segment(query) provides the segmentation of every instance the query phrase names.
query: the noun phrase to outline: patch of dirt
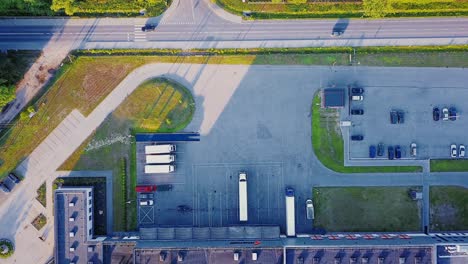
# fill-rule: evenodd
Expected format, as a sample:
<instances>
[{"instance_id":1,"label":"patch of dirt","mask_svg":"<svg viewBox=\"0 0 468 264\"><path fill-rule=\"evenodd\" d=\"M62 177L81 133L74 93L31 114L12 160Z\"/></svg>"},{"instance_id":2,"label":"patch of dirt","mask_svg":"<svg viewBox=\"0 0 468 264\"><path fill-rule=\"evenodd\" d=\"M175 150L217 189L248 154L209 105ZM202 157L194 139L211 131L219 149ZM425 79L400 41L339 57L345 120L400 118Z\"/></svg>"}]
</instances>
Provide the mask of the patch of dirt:
<instances>
[{"instance_id":1,"label":"patch of dirt","mask_svg":"<svg viewBox=\"0 0 468 264\"><path fill-rule=\"evenodd\" d=\"M443 203L434 207L431 211L431 216L432 220L431 222L436 226L441 226L454 225L458 222L457 221L458 210L450 204Z\"/></svg>"}]
</instances>

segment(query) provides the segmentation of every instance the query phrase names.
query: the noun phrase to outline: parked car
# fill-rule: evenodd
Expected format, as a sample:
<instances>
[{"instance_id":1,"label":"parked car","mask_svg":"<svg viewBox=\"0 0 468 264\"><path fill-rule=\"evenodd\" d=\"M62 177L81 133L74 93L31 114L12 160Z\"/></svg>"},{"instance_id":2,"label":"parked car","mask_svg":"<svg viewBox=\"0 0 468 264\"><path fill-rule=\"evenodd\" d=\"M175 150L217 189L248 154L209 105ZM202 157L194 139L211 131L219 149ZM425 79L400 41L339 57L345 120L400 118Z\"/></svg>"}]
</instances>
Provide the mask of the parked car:
<instances>
[{"instance_id":1,"label":"parked car","mask_svg":"<svg viewBox=\"0 0 468 264\"><path fill-rule=\"evenodd\" d=\"M395 148L395 157L396 159L400 159L401 157L401 147L398 145L396 145Z\"/></svg>"},{"instance_id":2,"label":"parked car","mask_svg":"<svg viewBox=\"0 0 468 264\"><path fill-rule=\"evenodd\" d=\"M11 191L7 185L3 182L0 182L0 188L3 192L8 193Z\"/></svg>"},{"instance_id":3,"label":"parked car","mask_svg":"<svg viewBox=\"0 0 468 264\"><path fill-rule=\"evenodd\" d=\"M7 176L15 183L19 183L20 182L20 178L13 173L11 173Z\"/></svg>"},{"instance_id":4,"label":"parked car","mask_svg":"<svg viewBox=\"0 0 468 264\"><path fill-rule=\"evenodd\" d=\"M451 144L450 149L451 156L452 158L456 158L458 153L457 152L457 146L455 144Z\"/></svg>"},{"instance_id":5,"label":"parked car","mask_svg":"<svg viewBox=\"0 0 468 264\"><path fill-rule=\"evenodd\" d=\"M433 120L435 121L439 121L440 117L440 111L438 107L434 107L433 110Z\"/></svg>"},{"instance_id":6,"label":"parked car","mask_svg":"<svg viewBox=\"0 0 468 264\"><path fill-rule=\"evenodd\" d=\"M458 155L460 158L464 158L465 156L465 147L464 145L460 145L459 148Z\"/></svg>"},{"instance_id":7,"label":"parked car","mask_svg":"<svg viewBox=\"0 0 468 264\"><path fill-rule=\"evenodd\" d=\"M351 115L363 115L364 113L363 109L352 109L351 111Z\"/></svg>"},{"instance_id":8,"label":"parked car","mask_svg":"<svg viewBox=\"0 0 468 264\"><path fill-rule=\"evenodd\" d=\"M351 91L352 94L355 95L362 95L364 93L364 89L362 88L352 88Z\"/></svg>"},{"instance_id":9,"label":"parked car","mask_svg":"<svg viewBox=\"0 0 468 264\"><path fill-rule=\"evenodd\" d=\"M398 123L403 124L404 122L404 112L400 111L397 112L398 119Z\"/></svg>"},{"instance_id":10,"label":"parked car","mask_svg":"<svg viewBox=\"0 0 468 264\"><path fill-rule=\"evenodd\" d=\"M150 24L146 24L146 25L141 28L141 29L143 32L150 31L154 31L156 27L156 25Z\"/></svg>"},{"instance_id":11,"label":"parked car","mask_svg":"<svg viewBox=\"0 0 468 264\"><path fill-rule=\"evenodd\" d=\"M393 160L395 155L393 146L388 146L388 158L391 160Z\"/></svg>"},{"instance_id":12,"label":"parked car","mask_svg":"<svg viewBox=\"0 0 468 264\"><path fill-rule=\"evenodd\" d=\"M379 156L383 156L384 154L384 147L383 143L379 143L377 147L377 155Z\"/></svg>"},{"instance_id":13,"label":"parked car","mask_svg":"<svg viewBox=\"0 0 468 264\"><path fill-rule=\"evenodd\" d=\"M457 111L455 107L450 107L449 110L449 118L451 121L455 121L457 118Z\"/></svg>"},{"instance_id":14,"label":"parked car","mask_svg":"<svg viewBox=\"0 0 468 264\"><path fill-rule=\"evenodd\" d=\"M393 109L390 113L390 120L391 124L396 124L398 121L398 116L397 111L393 111Z\"/></svg>"},{"instance_id":15,"label":"parked car","mask_svg":"<svg viewBox=\"0 0 468 264\"><path fill-rule=\"evenodd\" d=\"M369 148L369 157L371 158L375 158L376 156L376 147L373 145L372 144Z\"/></svg>"},{"instance_id":16,"label":"parked car","mask_svg":"<svg viewBox=\"0 0 468 264\"><path fill-rule=\"evenodd\" d=\"M363 96L361 95L353 95L352 97L351 95L351 100L354 101L362 101L363 100Z\"/></svg>"},{"instance_id":17,"label":"parked car","mask_svg":"<svg viewBox=\"0 0 468 264\"><path fill-rule=\"evenodd\" d=\"M352 141L362 141L363 140L363 136L361 135L352 135L351 138Z\"/></svg>"},{"instance_id":18,"label":"parked car","mask_svg":"<svg viewBox=\"0 0 468 264\"><path fill-rule=\"evenodd\" d=\"M150 206L154 204L153 200L140 200L140 206Z\"/></svg>"},{"instance_id":19,"label":"parked car","mask_svg":"<svg viewBox=\"0 0 468 264\"><path fill-rule=\"evenodd\" d=\"M416 143L411 143L410 146L411 156L414 157L417 155L417 147Z\"/></svg>"},{"instance_id":20,"label":"parked car","mask_svg":"<svg viewBox=\"0 0 468 264\"><path fill-rule=\"evenodd\" d=\"M443 108L442 111L442 120L444 121L448 121L449 119L449 110L447 108Z\"/></svg>"},{"instance_id":21,"label":"parked car","mask_svg":"<svg viewBox=\"0 0 468 264\"><path fill-rule=\"evenodd\" d=\"M312 220L314 219L314 208L313 203L311 199L307 199L306 202L306 215L307 219Z\"/></svg>"}]
</instances>

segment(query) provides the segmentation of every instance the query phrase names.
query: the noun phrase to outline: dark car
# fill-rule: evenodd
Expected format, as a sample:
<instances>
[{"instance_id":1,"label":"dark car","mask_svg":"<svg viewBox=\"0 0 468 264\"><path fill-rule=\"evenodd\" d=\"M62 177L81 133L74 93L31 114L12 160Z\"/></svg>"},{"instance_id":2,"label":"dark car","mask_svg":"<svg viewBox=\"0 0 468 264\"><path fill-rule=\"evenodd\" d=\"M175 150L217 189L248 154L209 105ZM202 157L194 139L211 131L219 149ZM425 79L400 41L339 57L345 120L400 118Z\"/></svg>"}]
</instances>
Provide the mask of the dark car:
<instances>
[{"instance_id":1,"label":"dark car","mask_svg":"<svg viewBox=\"0 0 468 264\"><path fill-rule=\"evenodd\" d=\"M440 117L440 109L438 107L434 107L433 110L433 120L435 121L439 121Z\"/></svg>"},{"instance_id":2,"label":"dark car","mask_svg":"<svg viewBox=\"0 0 468 264\"><path fill-rule=\"evenodd\" d=\"M18 183L20 182L20 178L15 175L14 173L10 173L8 176L14 183Z\"/></svg>"},{"instance_id":3,"label":"dark car","mask_svg":"<svg viewBox=\"0 0 468 264\"><path fill-rule=\"evenodd\" d=\"M364 113L363 109L352 109L351 111L351 115L363 115Z\"/></svg>"},{"instance_id":4,"label":"dark car","mask_svg":"<svg viewBox=\"0 0 468 264\"><path fill-rule=\"evenodd\" d=\"M146 24L146 25L141 28L141 29L143 32L150 31L154 31L156 27L155 25L150 24Z\"/></svg>"},{"instance_id":5,"label":"dark car","mask_svg":"<svg viewBox=\"0 0 468 264\"><path fill-rule=\"evenodd\" d=\"M8 187L4 182L0 182L0 188L3 192L7 193L11 191Z\"/></svg>"},{"instance_id":6,"label":"dark car","mask_svg":"<svg viewBox=\"0 0 468 264\"><path fill-rule=\"evenodd\" d=\"M377 147L377 155L379 156L383 156L384 154L384 147L383 143L379 143Z\"/></svg>"},{"instance_id":7,"label":"dark car","mask_svg":"<svg viewBox=\"0 0 468 264\"><path fill-rule=\"evenodd\" d=\"M364 89L362 88L352 88L351 91L352 94L355 95L362 95L364 93Z\"/></svg>"},{"instance_id":8,"label":"dark car","mask_svg":"<svg viewBox=\"0 0 468 264\"><path fill-rule=\"evenodd\" d=\"M2 108L1 113L5 113L14 103L14 101L8 103Z\"/></svg>"},{"instance_id":9,"label":"dark car","mask_svg":"<svg viewBox=\"0 0 468 264\"><path fill-rule=\"evenodd\" d=\"M400 111L397 112L398 119L398 123L403 124L404 122L404 112Z\"/></svg>"},{"instance_id":10,"label":"dark car","mask_svg":"<svg viewBox=\"0 0 468 264\"><path fill-rule=\"evenodd\" d=\"M449 118L451 121L455 121L457 118L457 111L455 107L450 107L449 110Z\"/></svg>"},{"instance_id":11,"label":"dark car","mask_svg":"<svg viewBox=\"0 0 468 264\"><path fill-rule=\"evenodd\" d=\"M393 160L395 155L393 146L389 146L388 149L388 158L391 160Z\"/></svg>"},{"instance_id":12,"label":"dark car","mask_svg":"<svg viewBox=\"0 0 468 264\"><path fill-rule=\"evenodd\" d=\"M390 114L390 120L391 124L397 124L398 120L398 116L397 111L391 111Z\"/></svg>"},{"instance_id":13,"label":"dark car","mask_svg":"<svg viewBox=\"0 0 468 264\"><path fill-rule=\"evenodd\" d=\"M401 147L398 145L396 145L395 148L395 157L396 159L400 159L401 157Z\"/></svg>"},{"instance_id":14,"label":"dark car","mask_svg":"<svg viewBox=\"0 0 468 264\"><path fill-rule=\"evenodd\" d=\"M189 212L193 210L188 206L186 205L180 205L178 206L177 207L177 211L182 212Z\"/></svg>"},{"instance_id":15,"label":"dark car","mask_svg":"<svg viewBox=\"0 0 468 264\"><path fill-rule=\"evenodd\" d=\"M376 156L376 147L373 145L372 144L369 148L369 157L371 158L375 158Z\"/></svg>"},{"instance_id":16,"label":"dark car","mask_svg":"<svg viewBox=\"0 0 468 264\"><path fill-rule=\"evenodd\" d=\"M363 140L363 136L361 135L352 135L351 138L351 140L356 141L362 141Z\"/></svg>"}]
</instances>

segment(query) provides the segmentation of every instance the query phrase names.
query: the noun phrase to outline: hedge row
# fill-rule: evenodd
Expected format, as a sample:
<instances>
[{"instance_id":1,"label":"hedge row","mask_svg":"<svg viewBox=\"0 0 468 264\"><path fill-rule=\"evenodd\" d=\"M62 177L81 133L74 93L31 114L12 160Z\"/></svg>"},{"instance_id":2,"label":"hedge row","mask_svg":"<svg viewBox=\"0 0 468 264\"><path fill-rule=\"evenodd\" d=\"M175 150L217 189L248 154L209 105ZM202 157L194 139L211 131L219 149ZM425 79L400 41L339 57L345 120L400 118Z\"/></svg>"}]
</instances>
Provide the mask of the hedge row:
<instances>
[{"instance_id":1,"label":"hedge row","mask_svg":"<svg viewBox=\"0 0 468 264\"><path fill-rule=\"evenodd\" d=\"M120 173L122 190L122 194L123 208L124 208L122 217L123 219L123 225L126 230L127 226L127 205L128 207L127 200L127 162L126 158L122 158L120 164L121 162L120 169Z\"/></svg>"},{"instance_id":2,"label":"hedge row","mask_svg":"<svg viewBox=\"0 0 468 264\"><path fill-rule=\"evenodd\" d=\"M308 54L331 53L348 53L353 52L353 47L306 47L304 48L266 48L244 49L195 49L183 51L179 49L143 49L139 50L131 49L117 49L103 50L99 49L87 50L77 50L73 51L73 55L78 56L97 56L120 55L156 56L203 56L226 55L257 55L280 54ZM379 53L424 52L449 52L468 51L468 45L452 45L450 46L402 46L362 47L356 47L354 50L359 53Z\"/></svg>"}]
</instances>

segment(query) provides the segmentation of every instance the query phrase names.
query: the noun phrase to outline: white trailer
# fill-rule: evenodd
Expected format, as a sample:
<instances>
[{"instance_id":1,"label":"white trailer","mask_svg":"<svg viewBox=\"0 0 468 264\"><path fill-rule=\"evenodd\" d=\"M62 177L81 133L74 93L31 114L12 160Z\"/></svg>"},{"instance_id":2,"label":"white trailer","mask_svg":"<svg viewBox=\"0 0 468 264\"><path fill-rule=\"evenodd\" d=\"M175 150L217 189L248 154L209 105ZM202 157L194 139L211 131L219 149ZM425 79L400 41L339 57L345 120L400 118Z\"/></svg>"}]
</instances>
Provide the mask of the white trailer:
<instances>
[{"instance_id":1,"label":"white trailer","mask_svg":"<svg viewBox=\"0 0 468 264\"><path fill-rule=\"evenodd\" d=\"M247 182L246 173L244 172L240 172L239 175L239 220L242 221L248 221L248 211L247 192Z\"/></svg>"},{"instance_id":2,"label":"white trailer","mask_svg":"<svg viewBox=\"0 0 468 264\"><path fill-rule=\"evenodd\" d=\"M285 192L286 192L285 198L286 202L286 235L289 236L294 236L296 235L295 228L295 199L294 190L295 189L287 187Z\"/></svg>"},{"instance_id":3,"label":"white trailer","mask_svg":"<svg viewBox=\"0 0 468 264\"><path fill-rule=\"evenodd\" d=\"M174 172L175 170L175 166L173 165L145 165L145 172L146 174L161 173L167 173Z\"/></svg>"},{"instance_id":4,"label":"white trailer","mask_svg":"<svg viewBox=\"0 0 468 264\"><path fill-rule=\"evenodd\" d=\"M167 164L175 161L175 156L173 155L146 155L146 164Z\"/></svg>"},{"instance_id":5,"label":"white trailer","mask_svg":"<svg viewBox=\"0 0 468 264\"><path fill-rule=\"evenodd\" d=\"M171 144L163 144L161 145L151 145L145 146L145 154L164 154L174 152L176 151L176 146Z\"/></svg>"}]
</instances>

